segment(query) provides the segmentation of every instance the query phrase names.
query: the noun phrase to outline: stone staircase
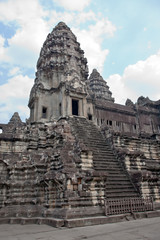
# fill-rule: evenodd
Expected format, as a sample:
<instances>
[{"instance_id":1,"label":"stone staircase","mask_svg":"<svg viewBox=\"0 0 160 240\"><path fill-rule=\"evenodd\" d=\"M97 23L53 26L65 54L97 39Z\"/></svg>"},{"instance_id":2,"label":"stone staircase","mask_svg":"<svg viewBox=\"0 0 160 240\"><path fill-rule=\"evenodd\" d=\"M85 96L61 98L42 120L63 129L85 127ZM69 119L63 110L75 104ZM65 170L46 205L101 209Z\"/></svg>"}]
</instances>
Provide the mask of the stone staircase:
<instances>
[{"instance_id":1,"label":"stone staircase","mask_svg":"<svg viewBox=\"0 0 160 240\"><path fill-rule=\"evenodd\" d=\"M138 178L140 179L136 181L136 185L137 185L143 197L148 197L146 196L152 197L155 201L160 202L160 183L159 178L160 174L160 142L154 137L156 136L144 136L146 137L140 136L134 136L134 138L128 135L115 135L117 134L113 135L113 143L116 150L117 147L118 151L119 151L125 152L127 148L127 153L125 157L124 162L126 168L128 172L132 177L132 173L136 174L140 174L144 177Z\"/></svg>"},{"instance_id":2,"label":"stone staircase","mask_svg":"<svg viewBox=\"0 0 160 240\"><path fill-rule=\"evenodd\" d=\"M104 172L107 172L108 178L107 176L106 191L106 197L109 198L119 198L134 197L138 197L139 195L129 178L126 172L125 172L120 164L114 155L110 147L107 143L104 137L99 129L93 122L86 119L82 117L70 117L69 122L72 128L74 136L75 135L77 139L77 140L82 142L86 147L92 151L93 157L93 170L98 171L103 175Z\"/></svg>"}]
</instances>

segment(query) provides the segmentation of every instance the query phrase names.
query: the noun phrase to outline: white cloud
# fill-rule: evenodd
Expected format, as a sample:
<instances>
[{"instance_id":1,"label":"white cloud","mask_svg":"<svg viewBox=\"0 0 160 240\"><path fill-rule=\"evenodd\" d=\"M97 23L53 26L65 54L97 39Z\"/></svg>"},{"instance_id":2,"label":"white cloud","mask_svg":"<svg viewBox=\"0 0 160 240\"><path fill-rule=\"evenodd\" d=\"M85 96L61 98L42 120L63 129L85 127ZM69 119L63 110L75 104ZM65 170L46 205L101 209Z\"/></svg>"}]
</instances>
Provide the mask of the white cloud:
<instances>
[{"instance_id":1,"label":"white cloud","mask_svg":"<svg viewBox=\"0 0 160 240\"><path fill-rule=\"evenodd\" d=\"M0 2L0 20L4 21L9 23L13 21L17 24L17 30L15 34L8 40L9 47L4 48L4 43L5 39L1 37L0 40L0 59L8 61L12 64L30 68L35 66L37 61L40 50L45 40L47 35L52 27L60 21L64 21L68 24L78 24L83 23L89 20L96 20L96 16L92 11L86 12L80 12L76 14L75 12L64 12L62 15L62 12L56 12L54 9L49 12L43 10L42 7L37 0L26 0L28 1L20 0L10 0L6 2ZM82 4L82 2L76 1L76 5L74 2L72 5L78 6L78 4ZM47 21L43 18L47 16L48 17ZM83 6L87 3L84 1Z\"/></svg>"},{"instance_id":2,"label":"white cloud","mask_svg":"<svg viewBox=\"0 0 160 240\"><path fill-rule=\"evenodd\" d=\"M109 53L109 49L102 49L101 43L102 43L105 37L112 37L115 31L116 31L116 27L106 18L107 19L96 20L98 21L94 24L90 25L88 30L81 30L77 28L73 28L73 31L77 37L81 45L81 48L85 51L85 55L87 58L90 72L91 72L93 68L97 68L97 70L101 73L102 73L104 62L106 58L106 57Z\"/></svg>"},{"instance_id":3,"label":"white cloud","mask_svg":"<svg viewBox=\"0 0 160 240\"><path fill-rule=\"evenodd\" d=\"M89 61L90 69L97 67L98 71L102 71L104 61L108 53L108 49L102 49L101 44L105 37L112 37L115 31L116 31L116 27L106 18L101 18L101 16L96 16L93 11L75 13L75 12L57 12L54 10L48 11L44 11L42 7L37 0L8 0L10 1L0 3L0 20L4 21L8 23L14 21L18 26L17 30L15 34L12 38L8 39L9 47L5 48L2 46L0 51L3 51L3 55L8 56L7 60L12 64L30 68L33 68L36 64L40 50L45 39L51 28L59 21L64 21L72 26L75 26L73 30L76 29L74 33L78 36L80 41L82 45L82 49L84 48L86 56ZM65 4L71 8L76 8L79 10L89 4L89 0L73 1L66 0L68 1L61 1L60 4ZM83 23L87 21L91 21L96 23L89 25L88 30L80 30L76 27L81 23ZM0 45L4 44L4 39L0 39ZM47 21L43 18L47 16L48 17ZM90 43L88 46L88 41Z\"/></svg>"},{"instance_id":4,"label":"white cloud","mask_svg":"<svg viewBox=\"0 0 160 240\"><path fill-rule=\"evenodd\" d=\"M98 20L94 12L90 10L86 12L69 12L65 11L62 15L62 12L58 12L54 10L53 9L50 13L48 23L48 27L49 25L51 29L55 24L56 24L61 21L62 21L69 25L76 26L82 23L89 21L98 21Z\"/></svg>"},{"instance_id":5,"label":"white cloud","mask_svg":"<svg viewBox=\"0 0 160 240\"><path fill-rule=\"evenodd\" d=\"M11 61L12 63L27 67L34 67L38 58L39 53L42 45L47 35L48 31L47 32L47 27L43 20L39 19L32 24L28 22L23 28L17 30L16 34L10 39L8 40L9 44L8 51L8 55L11 56Z\"/></svg>"},{"instance_id":6,"label":"white cloud","mask_svg":"<svg viewBox=\"0 0 160 240\"><path fill-rule=\"evenodd\" d=\"M149 57L144 61L138 61L136 64L127 66L124 71L123 75L121 76L117 74L111 75L107 80L109 86L115 98L116 102L122 103L124 104L126 99L129 98L133 101L136 102L138 97L142 95L142 96L147 97L147 96L152 100L159 100L160 98L160 91L159 93L160 85L160 51L158 51L157 54L152 55Z\"/></svg>"},{"instance_id":7,"label":"white cloud","mask_svg":"<svg viewBox=\"0 0 160 240\"><path fill-rule=\"evenodd\" d=\"M0 122L4 122L9 121L9 116L11 116L14 112L18 111L23 118L28 117L29 111L27 107L27 103L29 98L29 93L33 84L33 79L30 79L28 76L18 75L9 79L9 80L6 84L0 85L0 90L1 94L0 95Z\"/></svg>"},{"instance_id":8,"label":"white cloud","mask_svg":"<svg viewBox=\"0 0 160 240\"><path fill-rule=\"evenodd\" d=\"M10 63L17 64L27 67L34 67L41 47L44 41L49 30L47 23L44 19L47 13L43 11L42 7L37 0L32 1L32 0L10 0L6 2L0 2L0 20L6 23L15 22L18 28L14 36L11 37L8 41L9 47L5 48L0 48L4 56L4 49L6 54L10 57L8 60ZM0 45L2 45L2 40L0 40Z\"/></svg>"},{"instance_id":9,"label":"white cloud","mask_svg":"<svg viewBox=\"0 0 160 240\"><path fill-rule=\"evenodd\" d=\"M11 78L10 78L8 82L6 84L0 85L0 93L1 91L0 98L1 102L6 100L11 97L20 98L27 98L29 96L29 92L33 84L33 80L28 77L29 76L18 75Z\"/></svg>"},{"instance_id":10,"label":"white cloud","mask_svg":"<svg viewBox=\"0 0 160 240\"><path fill-rule=\"evenodd\" d=\"M5 40L0 34L0 61L4 61L4 62L9 60L9 57L7 56L7 52L5 47L4 46Z\"/></svg>"},{"instance_id":11,"label":"white cloud","mask_svg":"<svg viewBox=\"0 0 160 240\"><path fill-rule=\"evenodd\" d=\"M55 0L56 3L61 6L68 10L73 11L81 11L87 6L88 6L91 0Z\"/></svg>"},{"instance_id":12,"label":"white cloud","mask_svg":"<svg viewBox=\"0 0 160 240\"><path fill-rule=\"evenodd\" d=\"M74 20L76 23L77 24L83 23L87 21L93 20L96 21L97 20L96 16L94 12L90 10L91 11L85 12L80 12L77 14L75 14L75 19Z\"/></svg>"},{"instance_id":13,"label":"white cloud","mask_svg":"<svg viewBox=\"0 0 160 240\"><path fill-rule=\"evenodd\" d=\"M116 30L115 24L114 26L111 21L108 20L108 18L103 18L99 20L98 19L95 25L91 25L89 28L92 33L93 37L100 38L98 37L102 38L102 36L107 37L113 37L114 35L114 33Z\"/></svg>"},{"instance_id":14,"label":"white cloud","mask_svg":"<svg viewBox=\"0 0 160 240\"><path fill-rule=\"evenodd\" d=\"M92 37L92 32L86 30L74 29L74 33L75 33L81 45L81 47L85 52L85 57L87 58L89 67L89 71L91 72L93 68L95 68L101 73L102 73L104 61L105 61L107 54L108 56L109 50L107 49L102 49L101 46L100 41L95 38Z\"/></svg>"},{"instance_id":15,"label":"white cloud","mask_svg":"<svg viewBox=\"0 0 160 240\"><path fill-rule=\"evenodd\" d=\"M20 72L20 71L19 67L15 67L11 69L10 68L8 75L9 76L14 76L19 74Z\"/></svg>"},{"instance_id":16,"label":"white cloud","mask_svg":"<svg viewBox=\"0 0 160 240\"><path fill-rule=\"evenodd\" d=\"M0 2L0 20L4 20L8 22L14 21L16 20L20 25L24 25L26 22L34 20L38 17L36 16L42 17L46 16L46 14L43 10L41 6L38 1L38 0L15 0L7 0L9 1L4 1ZM34 22L33 23L34 25Z\"/></svg>"},{"instance_id":17,"label":"white cloud","mask_svg":"<svg viewBox=\"0 0 160 240\"><path fill-rule=\"evenodd\" d=\"M49 25L52 26L58 22L56 21L63 21L70 26L71 24L71 29L76 36L81 45L81 47L85 52L85 57L87 58L90 72L91 72L93 68L96 68L102 73L104 62L106 58L109 53L109 49L103 49L102 47L102 43L105 38L108 38L113 37L116 30L116 26L112 24L113 23L107 19L109 18L103 18L100 16L96 16L94 12L90 10L91 11L85 12L81 12L77 13L73 12L69 13L64 11L63 16L60 12L52 11L50 16ZM83 23L87 21L91 21L91 23L88 27L88 29L81 29L78 27L80 23Z\"/></svg>"}]
</instances>

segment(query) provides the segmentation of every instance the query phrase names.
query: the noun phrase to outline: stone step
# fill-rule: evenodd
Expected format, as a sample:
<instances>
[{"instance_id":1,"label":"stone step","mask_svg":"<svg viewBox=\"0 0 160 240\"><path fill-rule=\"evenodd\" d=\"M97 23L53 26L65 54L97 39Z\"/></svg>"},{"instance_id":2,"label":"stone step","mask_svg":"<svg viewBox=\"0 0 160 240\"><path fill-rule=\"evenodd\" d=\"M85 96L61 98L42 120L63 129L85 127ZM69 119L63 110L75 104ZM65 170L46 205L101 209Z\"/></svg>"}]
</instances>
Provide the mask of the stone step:
<instances>
[{"instance_id":1,"label":"stone step","mask_svg":"<svg viewBox=\"0 0 160 240\"><path fill-rule=\"evenodd\" d=\"M105 160L103 161L98 160L100 161L94 161L93 159L93 166L96 167L101 167L99 168L103 167L107 169L111 169L111 170L115 169L116 171L116 169L121 171L122 173L123 171L120 167L116 162L108 161Z\"/></svg>"},{"instance_id":2,"label":"stone step","mask_svg":"<svg viewBox=\"0 0 160 240\"><path fill-rule=\"evenodd\" d=\"M138 196L133 194L127 195L126 193L122 194L121 195L117 193L118 194L109 194L111 195L105 198L109 199L113 199L113 200L118 198L119 199L120 198L121 199L133 197L133 198Z\"/></svg>"},{"instance_id":3,"label":"stone step","mask_svg":"<svg viewBox=\"0 0 160 240\"><path fill-rule=\"evenodd\" d=\"M82 141L83 141L84 144L88 144L87 145L92 147L93 148L97 148L104 151L112 152L112 151L108 145L102 143L98 143L94 142L96 143L91 143L89 139L85 140L84 140L80 138L78 139Z\"/></svg>"},{"instance_id":4,"label":"stone step","mask_svg":"<svg viewBox=\"0 0 160 240\"><path fill-rule=\"evenodd\" d=\"M116 184L114 183L119 184L120 181L122 184L122 186L124 182L129 183L131 183L132 184L130 180L126 175L125 173L121 173L111 172L108 171L107 181L109 184L113 184L111 183Z\"/></svg>"},{"instance_id":5,"label":"stone step","mask_svg":"<svg viewBox=\"0 0 160 240\"><path fill-rule=\"evenodd\" d=\"M96 151L98 152L93 151L94 156L95 160L97 158L105 158L107 160L108 159L112 159L114 161L118 162L116 158L115 158L113 154L109 153L105 152L107 153L103 152L103 153Z\"/></svg>"},{"instance_id":6,"label":"stone step","mask_svg":"<svg viewBox=\"0 0 160 240\"><path fill-rule=\"evenodd\" d=\"M106 188L106 192L109 193L127 193L125 192L130 193L135 193L133 189L134 188L130 188L116 189L112 189Z\"/></svg>"},{"instance_id":7,"label":"stone step","mask_svg":"<svg viewBox=\"0 0 160 240\"><path fill-rule=\"evenodd\" d=\"M90 144L100 147L99 148L103 147L101 148L107 148L109 151L110 149L109 145L105 142L101 142L103 141L101 140L98 141L96 138L93 142L93 139L89 141L91 142L87 143Z\"/></svg>"},{"instance_id":8,"label":"stone step","mask_svg":"<svg viewBox=\"0 0 160 240\"><path fill-rule=\"evenodd\" d=\"M92 155L93 153L93 159L95 163L99 163L103 162L104 163L108 163L109 165L113 165L112 164L120 167L121 166L119 162L118 162L116 158L113 157L115 156L108 155L104 155L106 154L102 155L97 153L96 156L93 151Z\"/></svg>"},{"instance_id":9,"label":"stone step","mask_svg":"<svg viewBox=\"0 0 160 240\"><path fill-rule=\"evenodd\" d=\"M113 159L109 159L99 158L95 160L93 157L93 165L98 166L102 165L105 166L110 166L112 168L116 167L115 168L117 167L121 169L121 167L117 164L119 163L115 163L117 162L112 160Z\"/></svg>"},{"instance_id":10,"label":"stone step","mask_svg":"<svg viewBox=\"0 0 160 240\"><path fill-rule=\"evenodd\" d=\"M101 138L96 137L92 136L84 135L86 134L81 131L81 134L79 134L79 139L81 139L85 141L85 140L90 142L87 143L94 144L97 146L98 144L99 146L102 145L108 147L108 145L105 140L104 140Z\"/></svg>"},{"instance_id":11,"label":"stone step","mask_svg":"<svg viewBox=\"0 0 160 240\"><path fill-rule=\"evenodd\" d=\"M102 164L103 165L97 165L95 166L94 164L94 168L97 169L99 169L107 171L110 173L116 173L117 175L117 173L122 175L122 173L125 177L126 176L125 172L124 172L118 168L114 168L108 167L107 166Z\"/></svg>"},{"instance_id":12,"label":"stone step","mask_svg":"<svg viewBox=\"0 0 160 240\"><path fill-rule=\"evenodd\" d=\"M123 193L121 192L126 193L124 192L129 193L135 193L135 190L132 188L134 187L130 188L121 188L123 189L119 188L120 189L116 188L112 189L110 188L106 188L106 193L110 194L113 193Z\"/></svg>"},{"instance_id":13,"label":"stone step","mask_svg":"<svg viewBox=\"0 0 160 240\"><path fill-rule=\"evenodd\" d=\"M121 192L119 193L124 192L131 192L135 193L135 189L134 191L133 186L128 187L128 186L125 188L119 188L121 187L117 188L119 187L115 188L108 188L106 187L105 189L107 193L108 193Z\"/></svg>"},{"instance_id":14,"label":"stone step","mask_svg":"<svg viewBox=\"0 0 160 240\"><path fill-rule=\"evenodd\" d=\"M93 165L96 166L104 166L114 168L118 168L123 171L121 167L114 159L114 162L112 158L104 159L106 158L100 158L101 157L94 159L93 157Z\"/></svg>"},{"instance_id":15,"label":"stone step","mask_svg":"<svg viewBox=\"0 0 160 240\"><path fill-rule=\"evenodd\" d=\"M112 197L112 195L118 194L120 198L123 194L123 196L130 197L135 196L133 197L138 196L137 192L133 189L132 190L130 189L126 189L126 192L125 189L119 189L121 188L117 189L119 188L113 190L113 191L109 189L106 188L106 194L108 197L109 195L111 199ZM107 194L108 192L108 196Z\"/></svg>"},{"instance_id":16,"label":"stone step","mask_svg":"<svg viewBox=\"0 0 160 240\"><path fill-rule=\"evenodd\" d=\"M117 182L116 184L111 183L113 184L109 184L107 181L106 185L106 189L111 189L124 188L122 187L126 188L126 189L131 187L132 189L133 187L130 182L128 184L127 182L123 184Z\"/></svg>"},{"instance_id":17,"label":"stone step","mask_svg":"<svg viewBox=\"0 0 160 240\"><path fill-rule=\"evenodd\" d=\"M109 187L113 186L117 187L122 186L120 187L126 186L124 187L129 186L133 185L132 184L128 179L128 181L123 179L111 179L113 180L107 179L106 186L106 187L109 186ZM121 181L121 185L120 183Z\"/></svg>"},{"instance_id":18,"label":"stone step","mask_svg":"<svg viewBox=\"0 0 160 240\"><path fill-rule=\"evenodd\" d=\"M117 159L112 156L108 155L97 155L99 154L95 155L93 152L93 159L94 163L105 163L109 165L115 166L119 166L117 167L121 168L121 166L119 162L118 163Z\"/></svg>"},{"instance_id":19,"label":"stone step","mask_svg":"<svg viewBox=\"0 0 160 240\"><path fill-rule=\"evenodd\" d=\"M94 149L93 150L95 149L96 150L95 153L96 155L97 151L103 154L104 153L109 154L113 156L114 156L114 155L111 149L106 148L104 147L94 146L90 144L87 145L90 146Z\"/></svg>"},{"instance_id":20,"label":"stone step","mask_svg":"<svg viewBox=\"0 0 160 240\"><path fill-rule=\"evenodd\" d=\"M102 172L106 172L107 174L107 176L108 182L112 183L114 181L118 181L116 182L121 181L127 181L127 180L129 178L125 177L125 175L117 172L117 174L115 171L115 173L108 171L103 170L105 169L101 170L103 169L96 169L97 171ZM129 183L131 181L129 180L128 180ZM117 176L118 175L120 176Z\"/></svg>"},{"instance_id":21,"label":"stone step","mask_svg":"<svg viewBox=\"0 0 160 240\"><path fill-rule=\"evenodd\" d=\"M106 196L111 198L115 195L118 197L116 198L123 197L135 197L139 196L137 192L133 190L132 191L130 190L123 191L124 189L118 191L117 189L114 191L113 192L107 189L106 190Z\"/></svg>"},{"instance_id":22,"label":"stone step","mask_svg":"<svg viewBox=\"0 0 160 240\"><path fill-rule=\"evenodd\" d=\"M120 168L122 168L120 166L116 161L116 160L110 157L109 156L106 160L106 158L102 156L97 156L97 157L96 159L94 155L93 158L93 163L97 164L95 165L100 164L112 166L116 166Z\"/></svg>"},{"instance_id":23,"label":"stone step","mask_svg":"<svg viewBox=\"0 0 160 240\"><path fill-rule=\"evenodd\" d=\"M126 183L127 179L129 183L131 181L129 180L128 179L124 174L109 172L110 171L105 171L108 173L107 177L108 175L107 180L107 181L111 183L112 185L112 182L116 182L117 180L117 184L119 181L125 181ZM100 170L98 169L99 172L103 170ZM103 171L104 173L104 170Z\"/></svg>"}]
</instances>

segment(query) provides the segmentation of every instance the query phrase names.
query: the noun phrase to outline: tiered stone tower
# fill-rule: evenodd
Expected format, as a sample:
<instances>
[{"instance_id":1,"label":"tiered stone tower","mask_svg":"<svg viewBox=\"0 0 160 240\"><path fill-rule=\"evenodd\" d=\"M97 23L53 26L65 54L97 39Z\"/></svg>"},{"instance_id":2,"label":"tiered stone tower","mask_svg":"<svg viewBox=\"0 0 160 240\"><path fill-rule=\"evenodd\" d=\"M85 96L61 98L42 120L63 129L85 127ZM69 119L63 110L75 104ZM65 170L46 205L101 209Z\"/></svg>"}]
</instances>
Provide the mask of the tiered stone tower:
<instances>
[{"instance_id":1,"label":"tiered stone tower","mask_svg":"<svg viewBox=\"0 0 160 240\"><path fill-rule=\"evenodd\" d=\"M109 88L106 83L102 77L96 69L93 69L93 70L87 82L88 84L88 90L92 98L97 99L103 99L109 101L114 102L114 98L112 98L112 94L110 90L109 89Z\"/></svg>"},{"instance_id":2,"label":"tiered stone tower","mask_svg":"<svg viewBox=\"0 0 160 240\"><path fill-rule=\"evenodd\" d=\"M84 57L84 51L80 47L75 36L71 31L69 27L64 23L60 22L53 30L48 36L42 47L41 51L40 56L37 63L37 70L35 82L30 95L29 106L31 111L30 118L31 122L38 121L47 121L53 119L57 119L60 117L71 115L87 116L87 105L86 100L87 94L86 81L88 76L88 72L87 61ZM93 106L89 106L90 110Z\"/></svg>"}]
</instances>

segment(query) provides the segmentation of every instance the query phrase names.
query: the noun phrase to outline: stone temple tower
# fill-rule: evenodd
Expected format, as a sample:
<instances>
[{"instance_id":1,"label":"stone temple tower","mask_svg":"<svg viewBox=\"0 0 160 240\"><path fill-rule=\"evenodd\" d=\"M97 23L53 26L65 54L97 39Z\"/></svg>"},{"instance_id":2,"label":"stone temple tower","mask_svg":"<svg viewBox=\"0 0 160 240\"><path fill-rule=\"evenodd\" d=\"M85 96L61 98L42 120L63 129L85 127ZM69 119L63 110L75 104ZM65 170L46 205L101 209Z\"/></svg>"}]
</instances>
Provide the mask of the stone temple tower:
<instances>
[{"instance_id":1,"label":"stone temple tower","mask_svg":"<svg viewBox=\"0 0 160 240\"><path fill-rule=\"evenodd\" d=\"M75 36L70 29L64 22L60 22L47 37L46 41L44 43L40 53L40 56L37 63L37 70L35 82L30 94L29 104L28 105L30 109L30 118L31 122L48 121L62 117L74 115L83 116L87 117L88 108L92 114L92 104L90 103L87 104L87 92L86 81L88 76L88 72L87 61L84 57L84 51L80 47Z\"/></svg>"},{"instance_id":2,"label":"stone temple tower","mask_svg":"<svg viewBox=\"0 0 160 240\"><path fill-rule=\"evenodd\" d=\"M160 100L152 101L148 98L140 97L135 105L129 98L125 106L115 103L108 85L95 68L88 79L87 61L84 57L84 53L71 30L61 21L48 36L42 48L38 62L35 82L31 92L29 101L30 115L30 120L22 122L18 114L14 114L8 124L0 123L0 172L0 223L45 223L53 226L68 227L98 224L125 219L138 216L160 216L160 211L136 214L136 212L151 211L155 205L160 210ZM115 214L122 214L117 218L108 217Z\"/></svg>"},{"instance_id":3,"label":"stone temple tower","mask_svg":"<svg viewBox=\"0 0 160 240\"><path fill-rule=\"evenodd\" d=\"M109 88L106 83L106 82L102 77L99 72L95 69L94 68L88 80L87 79L88 89L90 96L94 99L103 99L110 102L114 102L114 98L112 97L112 93L109 89Z\"/></svg>"}]
</instances>

